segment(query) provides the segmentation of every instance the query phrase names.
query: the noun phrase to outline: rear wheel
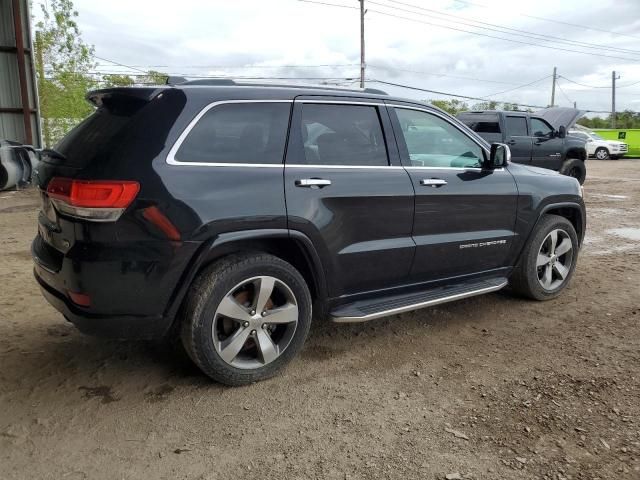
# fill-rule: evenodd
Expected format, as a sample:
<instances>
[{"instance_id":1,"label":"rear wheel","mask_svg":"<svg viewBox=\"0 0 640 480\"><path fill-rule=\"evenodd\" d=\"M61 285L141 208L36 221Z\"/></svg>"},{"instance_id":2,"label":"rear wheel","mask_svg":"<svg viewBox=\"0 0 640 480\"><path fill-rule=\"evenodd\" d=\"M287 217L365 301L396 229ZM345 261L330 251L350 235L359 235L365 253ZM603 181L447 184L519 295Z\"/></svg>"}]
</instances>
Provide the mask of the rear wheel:
<instances>
[{"instance_id":1,"label":"rear wheel","mask_svg":"<svg viewBox=\"0 0 640 480\"><path fill-rule=\"evenodd\" d=\"M196 279L186 305L181 334L183 343L189 355L204 373L219 382L229 385L243 385L271 377L284 367L301 349L308 333L311 321L311 297L304 279L293 266L274 256L263 254L228 257L208 268Z\"/></svg>"},{"instance_id":2,"label":"rear wheel","mask_svg":"<svg viewBox=\"0 0 640 480\"><path fill-rule=\"evenodd\" d=\"M559 171L561 174L575 178L576 178L581 185L583 184L586 178L586 169L585 162L579 159L567 159L563 164Z\"/></svg>"},{"instance_id":3,"label":"rear wheel","mask_svg":"<svg viewBox=\"0 0 640 480\"><path fill-rule=\"evenodd\" d=\"M546 215L540 221L536 230L525 247L521 259L510 280L511 285L514 291L524 296L537 300L549 300L559 295L569 282L575 269L578 252L578 239L574 227L566 218L555 215Z\"/></svg>"},{"instance_id":4,"label":"rear wheel","mask_svg":"<svg viewBox=\"0 0 640 480\"><path fill-rule=\"evenodd\" d=\"M600 160L606 160L610 158L610 155L608 150L604 147L600 147L596 149L595 153L595 157Z\"/></svg>"}]
</instances>

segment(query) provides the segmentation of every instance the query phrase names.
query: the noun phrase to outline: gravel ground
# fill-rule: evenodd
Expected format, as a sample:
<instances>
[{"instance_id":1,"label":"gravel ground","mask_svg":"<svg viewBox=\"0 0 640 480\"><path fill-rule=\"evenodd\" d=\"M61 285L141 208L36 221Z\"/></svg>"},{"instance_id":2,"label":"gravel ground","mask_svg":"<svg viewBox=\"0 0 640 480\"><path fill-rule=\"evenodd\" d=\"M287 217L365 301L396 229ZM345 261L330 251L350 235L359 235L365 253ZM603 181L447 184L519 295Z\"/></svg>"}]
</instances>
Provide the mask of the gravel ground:
<instances>
[{"instance_id":1,"label":"gravel ground","mask_svg":"<svg viewBox=\"0 0 640 480\"><path fill-rule=\"evenodd\" d=\"M531 302L498 293L359 325L316 324L302 354L280 377L247 387L227 388L210 382L177 351L155 344L108 341L81 335L42 299L32 275L29 245L36 231L37 200L34 191L0 192L0 279L0 479L128 479L139 478L230 479L277 478L322 479L445 479L640 479L640 160L602 162L589 161L585 192L588 209L588 233L573 282L560 298L546 303Z\"/></svg>"}]
</instances>

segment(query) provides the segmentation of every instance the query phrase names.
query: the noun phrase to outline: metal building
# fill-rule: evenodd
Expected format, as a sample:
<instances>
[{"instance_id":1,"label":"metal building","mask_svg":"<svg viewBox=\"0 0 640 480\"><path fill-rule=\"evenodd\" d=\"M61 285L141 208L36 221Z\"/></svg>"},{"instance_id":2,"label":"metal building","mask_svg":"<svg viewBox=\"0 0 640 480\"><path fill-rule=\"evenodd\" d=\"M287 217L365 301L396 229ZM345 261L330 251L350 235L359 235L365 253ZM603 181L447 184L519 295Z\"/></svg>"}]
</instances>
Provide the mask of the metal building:
<instances>
[{"instance_id":1,"label":"metal building","mask_svg":"<svg viewBox=\"0 0 640 480\"><path fill-rule=\"evenodd\" d=\"M37 147L41 147L41 138L37 95L30 20L29 0L0 0L0 140L10 140L33 145Z\"/></svg>"}]
</instances>

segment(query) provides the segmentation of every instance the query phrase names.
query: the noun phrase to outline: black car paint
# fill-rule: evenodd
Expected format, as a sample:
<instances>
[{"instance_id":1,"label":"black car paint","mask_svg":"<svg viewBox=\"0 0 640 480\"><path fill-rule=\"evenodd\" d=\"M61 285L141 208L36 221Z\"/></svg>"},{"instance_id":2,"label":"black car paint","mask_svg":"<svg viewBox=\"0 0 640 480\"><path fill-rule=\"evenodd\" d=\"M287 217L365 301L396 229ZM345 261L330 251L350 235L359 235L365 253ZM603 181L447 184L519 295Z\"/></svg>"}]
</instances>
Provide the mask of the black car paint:
<instances>
[{"instance_id":1,"label":"black car paint","mask_svg":"<svg viewBox=\"0 0 640 480\"><path fill-rule=\"evenodd\" d=\"M585 144L583 140L568 135L562 138L558 135L558 126L550 124L542 114L511 111L475 111L458 113L457 118L467 125L471 123L475 117L490 115L497 116L500 127L500 133L496 134L477 133L487 141L506 143L512 150L512 162L521 163L557 171L561 168L566 159L575 158L585 161L587 157ZM528 136L514 135L507 126L507 117L516 117L525 118L527 122ZM540 120L549 126L555 133L549 137L537 137L533 135L531 123L532 117Z\"/></svg>"},{"instance_id":2,"label":"black car paint","mask_svg":"<svg viewBox=\"0 0 640 480\"><path fill-rule=\"evenodd\" d=\"M140 181L141 189L133 204L117 222L102 224L70 219L54 213L53 221L42 213L39 218L39 234L32 245L36 276L47 299L83 331L118 337L150 338L165 335L173 325L190 284L200 270L214 259L238 250L286 242L286 250L294 245L300 252L320 304L326 308L391 290L403 291L424 284L452 283L471 276L488 276L511 271L540 214L554 205L575 210L581 222L579 235L584 235L584 205L575 180L512 164L499 171L492 170L428 172L448 179L449 186L437 190L419 186L420 175L402 167L407 164L394 134L392 104L410 106L446 115L431 106L381 95L330 90L272 87L186 87L135 88L135 97L145 102L128 125L90 158L70 158L73 148L58 147L65 160L43 158L36 177L42 191L54 175L85 179L123 179ZM292 119L284 166L280 168L229 166L169 165L166 160L171 148L192 119L212 102L236 100L291 100ZM300 152L296 137L298 100L378 103L392 169L320 169L291 167ZM180 239L171 239L142 216L145 208L157 207L179 231ZM299 189L293 184L301 177L331 177L333 185L322 189ZM505 239L505 244L462 252L460 244L486 239ZM66 295L66 289L90 293L91 307L76 306ZM96 103L129 93L130 89L113 89L93 94ZM448 115L447 119L489 149L479 136Z\"/></svg>"}]
</instances>

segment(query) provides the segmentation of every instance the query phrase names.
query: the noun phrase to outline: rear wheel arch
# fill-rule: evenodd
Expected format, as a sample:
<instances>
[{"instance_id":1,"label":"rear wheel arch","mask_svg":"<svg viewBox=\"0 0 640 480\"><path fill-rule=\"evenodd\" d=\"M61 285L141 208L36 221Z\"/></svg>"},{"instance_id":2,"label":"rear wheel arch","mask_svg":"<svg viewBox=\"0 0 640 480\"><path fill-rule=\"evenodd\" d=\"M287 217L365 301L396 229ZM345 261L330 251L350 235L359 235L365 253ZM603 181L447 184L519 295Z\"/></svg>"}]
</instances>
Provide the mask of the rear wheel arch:
<instances>
[{"instance_id":1,"label":"rear wheel arch","mask_svg":"<svg viewBox=\"0 0 640 480\"><path fill-rule=\"evenodd\" d=\"M273 255L289 263L299 271L307 283L313 298L326 299L326 286L324 272L318 255L310 240L300 232L292 232L284 230L258 230L235 232L224 234L217 238L203 255L195 275L211 264L229 255L241 253L265 253Z\"/></svg>"},{"instance_id":2,"label":"rear wheel arch","mask_svg":"<svg viewBox=\"0 0 640 480\"><path fill-rule=\"evenodd\" d=\"M310 239L300 232L283 229L265 229L224 233L204 246L179 285L167 315L173 319L171 332L175 333L180 323L181 314L190 288L201 273L212 264L232 255L266 253L277 257L292 265L302 276L306 282L314 303L319 307L323 305L327 297L327 288L325 272L317 252Z\"/></svg>"}]
</instances>

